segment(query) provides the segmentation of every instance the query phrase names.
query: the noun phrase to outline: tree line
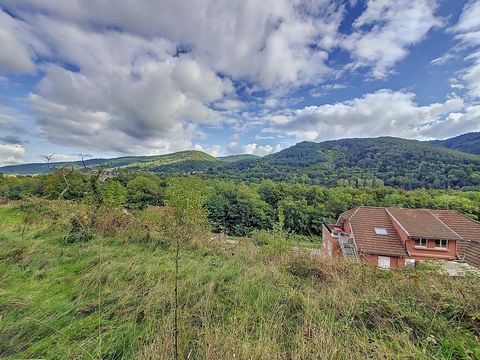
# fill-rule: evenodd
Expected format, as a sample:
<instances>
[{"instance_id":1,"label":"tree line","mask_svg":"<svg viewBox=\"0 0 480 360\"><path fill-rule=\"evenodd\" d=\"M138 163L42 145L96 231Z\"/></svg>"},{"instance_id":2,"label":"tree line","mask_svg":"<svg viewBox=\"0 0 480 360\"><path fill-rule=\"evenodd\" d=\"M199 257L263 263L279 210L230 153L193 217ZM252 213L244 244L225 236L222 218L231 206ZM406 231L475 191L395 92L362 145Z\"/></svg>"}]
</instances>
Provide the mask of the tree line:
<instances>
[{"instance_id":1,"label":"tree line","mask_svg":"<svg viewBox=\"0 0 480 360\"><path fill-rule=\"evenodd\" d=\"M195 182L200 189L204 198L204 206L213 231L224 231L236 236L246 236L256 230L273 229L281 213L284 230L297 234L311 236L320 235L323 223L333 223L341 212L360 205L375 206L392 206L412 208L454 209L474 219L480 219L480 190L439 190L425 189L407 190L386 186L381 182L373 182L367 186L354 186L349 182L339 182L338 187L330 188L315 185L295 184L265 180L250 184L214 179L199 179ZM66 200L88 202L101 201L103 205L113 208L127 208L133 211L143 209L149 206L165 206L168 192L172 183L171 178L163 178L154 174L125 171L120 171L114 178L98 183L99 190L94 194L91 189L90 177L80 171L68 172L68 188L65 192L65 177L59 172L36 176L0 177L0 199L17 200L33 197L40 197L53 200L58 199L60 195Z\"/></svg>"}]
</instances>

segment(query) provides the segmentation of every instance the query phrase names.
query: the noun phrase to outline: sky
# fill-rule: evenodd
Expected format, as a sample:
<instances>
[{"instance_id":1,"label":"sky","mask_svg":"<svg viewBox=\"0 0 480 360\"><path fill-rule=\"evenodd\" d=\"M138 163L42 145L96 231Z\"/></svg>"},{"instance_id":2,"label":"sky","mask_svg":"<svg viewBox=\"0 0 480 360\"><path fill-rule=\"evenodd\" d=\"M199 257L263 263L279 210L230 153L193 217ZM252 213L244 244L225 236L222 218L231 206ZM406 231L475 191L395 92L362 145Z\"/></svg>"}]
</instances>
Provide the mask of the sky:
<instances>
[{"instance_id":1,"label":"sky","mask_svg":"<svg viewBox=\"0 0 480 360\"><path fill-rule=\"evenodd\" d=\"M80 0L0 0L0 166L42 161L42 155L53 154L56 161L78 160L82 158L161 154L190 149L200 150L216 156L246 153L264 156L303 141L320 141L351 137L394 136L421 140L446 138L480 129L480 1L422 0L331 1L327 0Z\"/></svg>"}]
</instances>

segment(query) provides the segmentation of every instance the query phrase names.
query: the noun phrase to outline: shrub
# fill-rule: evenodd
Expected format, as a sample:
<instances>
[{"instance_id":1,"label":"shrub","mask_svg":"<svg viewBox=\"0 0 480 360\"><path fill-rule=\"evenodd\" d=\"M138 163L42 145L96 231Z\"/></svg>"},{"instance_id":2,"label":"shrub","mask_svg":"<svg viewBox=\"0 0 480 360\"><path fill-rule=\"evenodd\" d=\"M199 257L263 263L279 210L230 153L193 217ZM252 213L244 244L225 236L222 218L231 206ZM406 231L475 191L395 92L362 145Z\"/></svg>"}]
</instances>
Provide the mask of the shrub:
<instances>
[{"instance_id":1,"label":"shrub","mask_svg":"<svg viewBox=\"0 0 480 360\"><path fill-rule=\"evenodd\" d=\"M84 213L79 216L73 215L70 220L70 230L63 238L64 243L69 244L79 242L84 242L92 239L93 235L91 228L91 220L88 214Z\"/></svg>"},{"instance_id":2,"label":"shrub","mask_svg":"<svg viewBox=\"0 0 480 360\"><path fill-rule=\"evenodd\" d=\"M291 241L287 233L269 230L255 230L251 235L253 240L256 245L261 246L266 253L273 255L279 255L283 254L291 249Z\"/></svg>"},{"instance_id":3,"label":"shrub","mask_svg":"<svg viewBox=\"0 0 480 360\"><path fill-rule=\"evenodd\" d=\"M137 176L127 184L127 198L129 206L134 209L145 209L149 205L154 205L159 203L161 199L160 190L159 186L152 178L144 176Z\"/></svg>"},{"instance_id":4,"label":"shrub","mask_svg":"<svg viewBox=\"0 0 480 360\"><path fill-rule=\"evenodd\" d=\"M123 208L127 201L127 193L125 187L119 182L115 180L112 180L105 183L101 188L103 197L103 201L106 206L110 208Z\"/></svg>"},{"instance_id":5,"label":"shrub","mask_svg":"<svg viewBox=\"0 0 480 360\"><path fill-rule=\"evenodd\" d=\"M306 254L292 254L287 261L285 265L286 269L293 275L300 278L311 278L322 281L326 279L326 275L318 265L312 255Z\"/></svg>"},{"instance_id":6,"label":"shrub","mask_svg":"<svg viewBox=\"0 0 480 360\"><path fill-rule=\"evenodd\" d=\"M279 207L278 217L278 221L274 225L272 230L257 230L253 232L252 236L256 244L262 246L266 252L272 255L280 255L290 251L292 243L290 235L287 231L284 230L284 220L283 209Z\"/></svg>"}]
</instances>

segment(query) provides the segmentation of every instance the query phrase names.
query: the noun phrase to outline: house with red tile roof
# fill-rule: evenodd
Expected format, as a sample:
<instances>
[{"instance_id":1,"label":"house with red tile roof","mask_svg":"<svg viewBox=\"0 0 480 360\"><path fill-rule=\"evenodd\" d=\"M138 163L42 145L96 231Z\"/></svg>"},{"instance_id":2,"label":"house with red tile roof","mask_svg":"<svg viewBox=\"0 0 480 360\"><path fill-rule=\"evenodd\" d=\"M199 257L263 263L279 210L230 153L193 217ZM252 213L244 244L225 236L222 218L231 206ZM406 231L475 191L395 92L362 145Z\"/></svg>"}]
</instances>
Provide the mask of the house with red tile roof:
<instances>
[{"instance_id":1,"label":"house with red tile roof","mask_svg":"<svg viewBox=\"0 0 480 360\"><path fill-rule=\"evenodd\" d=\"M324 224L322 233L323 241L321 252L324 256L341 255L349 258L365 260L382 268L402 267L409 264L414 264L418 260L453 260L464 259L472 256L480 244L480 223L452 210L414 209L360 206L340 214L335 224Z\"/></svg>"}]
</instances>

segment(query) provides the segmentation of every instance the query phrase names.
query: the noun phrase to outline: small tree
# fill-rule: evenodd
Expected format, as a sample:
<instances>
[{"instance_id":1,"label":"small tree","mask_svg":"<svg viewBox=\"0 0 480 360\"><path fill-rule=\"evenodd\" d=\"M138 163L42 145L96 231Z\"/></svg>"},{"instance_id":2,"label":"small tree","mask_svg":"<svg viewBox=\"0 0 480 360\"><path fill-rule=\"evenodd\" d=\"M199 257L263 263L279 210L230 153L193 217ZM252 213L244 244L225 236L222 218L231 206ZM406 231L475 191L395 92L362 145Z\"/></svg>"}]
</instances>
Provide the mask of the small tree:
<instances>
[{"instance_id":1,"label":"small tree","mask_svg":"<svg viewBox=\"0 0 480 360\"><path fill-rule=\"evenodd\" d=\"M197 243L206 238L208 232L207 221L208 221L206 213L202 206L204 199L204 183L200 179L194 178L174 178L169 181L166 195L167 203L174 215L173 231L171 235L175 240L175 309L174 313L175 345L174 343L175 359L179 359L178 344L178 314L179 310L178 303L178 274L180 255L180 248L182 244L189 243Z\"/></svg>"},{"instance_id":2,"label":"small tree","mask_svg":"<svg viewBox=\"0 0 480 360\"><path fill-rule=\"evenodd\" d=\"M273 254L281 255L289 251L291 247L291 243L289 233L285 229L285 217L283 208L279 205L277 217L278 216L277 222L274 225L271 234L273 239L267 246L267 251Z\"/></svg>"},{"instance_id":3,"label":"small tree","mask_svg":"<svg viewBox=\"0 0 480 360\"><path fill-rule=\"evenodd\" d=\"M115 180L106 182L101 188L101 190L103 197L103 202L107 207L112 208L121 208L126 205L127 199L127 192L124 186L119 182Z\"/></svg>"}]
</instances>

